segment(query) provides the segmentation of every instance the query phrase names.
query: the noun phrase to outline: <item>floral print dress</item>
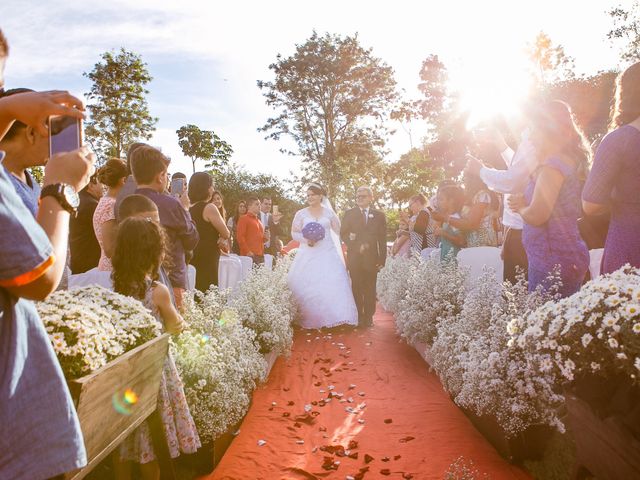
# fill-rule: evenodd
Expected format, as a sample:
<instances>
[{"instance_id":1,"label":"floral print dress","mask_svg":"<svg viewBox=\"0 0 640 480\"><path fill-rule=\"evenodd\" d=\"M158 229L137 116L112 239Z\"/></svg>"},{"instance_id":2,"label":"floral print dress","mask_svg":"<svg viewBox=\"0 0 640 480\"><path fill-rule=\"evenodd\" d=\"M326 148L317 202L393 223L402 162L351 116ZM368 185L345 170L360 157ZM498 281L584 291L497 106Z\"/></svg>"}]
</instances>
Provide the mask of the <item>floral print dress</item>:
<instances>
[{"instance_id":1,"label":"floral print dress","mask_svg":"<svg viewBox=\"0 0 640 480\"><path fill-rule=\"evenodd\" d=\"M168 447L172 458L176 458L182 453L190 454L196 452L201 445L194 420L191 415L184 392L183 385L170 351L165 360L161 381L158 399L158 406ZM155 456L150 431L146 420L123 442L120 448L120 455L123 460L131 460L143 464L155 460ZM144 304L160 322L163 322L151 298L155 282L147 289Z\"/></svg>"}]
</instances>

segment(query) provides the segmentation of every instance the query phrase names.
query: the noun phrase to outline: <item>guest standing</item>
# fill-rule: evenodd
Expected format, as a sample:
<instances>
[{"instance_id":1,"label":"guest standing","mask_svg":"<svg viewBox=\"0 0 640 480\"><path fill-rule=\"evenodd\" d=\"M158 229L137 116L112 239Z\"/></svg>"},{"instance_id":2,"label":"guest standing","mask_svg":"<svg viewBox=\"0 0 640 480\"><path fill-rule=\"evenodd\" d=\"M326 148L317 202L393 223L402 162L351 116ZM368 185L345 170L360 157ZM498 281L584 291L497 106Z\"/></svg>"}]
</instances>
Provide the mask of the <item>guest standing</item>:
<instances>
[{"instance_id":1,"label":"guest standing","mask_svg":"<svg viewBox=\"0 0 640 480\"><path fill-rule=\"evenodd\" d=\"M224 204L224 199L221 193L215 190L211 198L211 203L215 205L218 209L221 216L226 223L227 215L226 210Z\"/></svg>"},{"instance_id":2,"label":"guest standing","mask_svg":"<svg viewBox=\"0 0 640 480\"><path fill-rule=\"evenodd\" d=\"M95 234L93 226L93 217L99 201L104 192L102 184L94 176L86 187L82 189L79 193L80 204L76 216L71 218L69 236L70 261L69 265L72 273L77 274L86 272L98 266L101 254L101 249Z\"/></svg>"},{"instance_id":3,"label":"guest standing","mask_svg":"<svg viewBox=\"0 0 640 480\"><path fill-rule=\"evenodd\" d=\"M460 213L465 201L465 195L463 190L458 185L446 185L439 189L437 198L438 212L442 219L442 226L435 229L435 233L440 239L440 258L441 262L455 262L460 249L466 245L466 237L461 230L453 225L454 221L460 219Z\"/></svg>"},{"instance_id":4,"label":"guest standing","mask_svg":"<svg viewBox=\"0 0 640 480\"><path fill-rule=\"evenodd\" d=\"M240 254L240 250L239 246L237 242L237 227L239 218L247 213L246 202L241 200L237 205L235 210L235 214L229 217L227 224L227 226L231 233L232 239L232 252L238 255Z\"/></svg>"},{"instance_id":5,"label":"guest standing","mask_svg":"<svg viewBox=\"0 0 640 480\"><path fill-rule=\"evenodd\" d=\"M96 238L100 246L101 252L98 269L102 271L111 271L112 267L110 259L113 253L117 231L117 224L115 212L116 197L124 185L128 175L126 164L123 160L113 158L108 160L104 166L100 168L97 174L98 181L107 187L107 191L105 195L101 197L95 210L93 217L93 227Z\"/></svg>"},{"instance_id":6,"label":"guest standing","mask_svg":"<svg viewBox=\"0 0 640 480\"><path fill-rule=\"evenodd\" d=\"M198 232L188 210L190 205L187 193L177 198L165 193L167 185L169 161L158 149L145 145L138 148L133 152L131 160L134 178L139 187L135 192L145 196L152 200L158 208L160 220L168 236L169 254L172 265L169 275L172 284L177 305L182 309L182 299L184 292L187 288L187 270L185 252L193 250L197 245L199 237Z\"/></svg>"},{"instance_id":7,"label":"guest standing","mask_svg":"<svg viewBox=\"0 0 640 480\"><path fill-rule=\"evenodd\" d=\"M76 191L85 186L94 169L95 156L84 147L76 151L53 156L48 163L37 221L17 194L6 171L0 168L0 265L0 370L2 378L0 385L0 424L5 436L0 454L0 478L49 478L85 466L87 459L79 423L67 385L46 331L33 302L44 300L57 286L62 276L67 247L69 217L77 205ZM65 92L33 93L0 98L0 140L16 120L36 129L37 134L46 137L46 128L43 121L49 116L63 114L81 118L82 102ZM4 85L3 69L8 53L8 44L0 29L0 90ZM0 162L5 154L0 151Z\"/></svg>"},{"instance_id":8,"label":"guest standing","mask_svg":"<svg viewBox=\"0 0 640 480\"><path fill-rule=\"evenodd\" d=\"M465 191L466 205L463 209L462 214L460 218L450 217L450 226L462 231L466 236L466 247L493 246L497 246L497 234L494 225L494 209L492 203L492 197L486 186L478 176L467 173L464 178L465 184ZM441 215L437 212L432 215L436 221L442 221Z\"/></svg>"},{"instance_id":9,"label":"guest standing","mask_svg":"<svg viewBox=\"0 0 640 480\"><path fill-rule=\"evenodd\" d=\"M265 253L269 254L275 257L279 251L277 250L276 246L279 236L281 236L280 225L280 221L282 217L281 213L275 214L271 214L272 202L271 197L265 196L261 198L260 219L266 232L268 232L268 240L264 243Z\"/></svg>"},{"instance_id":10,"label":"guest standing","mask_svg":"<svg viewBox=\"0 0 640 480\"><path fill-rule=\"evenodd\" d=\"M416 194L409 199L409 209L412 215L409 229L411 245L411 252L419 254L425 248L437 248L437 240L434 234L434 224L428 206L427 198L421 194Z\"/></svg>"},{"instance_id":11,"label":"guest standing","mask_svg":"<svg viewBox=\"0 0 640 480\"><path fill-rule=\"evenodd\" d=\"M122 222L119 228L114 252L112 278L115 291L140 300L162 324L168 333L178 334L184 329L184 321L171 302L169 290L159 282L158 272L166 254L165 234L162 227L154 221L138 218L128 218ZM163 425L163 430L171 458L176 458L182 453L193 454L201 445L197 430L189 409L181 380L170 351L164 360L157 406ZM121 459L134 461L140 464L141 478L146 479L159 479L160 471L155 455L149 427L145 420L121 445L119 452Z\"/></svg>"},{"instance_id":12,"label":"guest standing","mask_svg":"<svg viewBox=\"0 0 640 480\"><path fill-rule=\"evenodd\" d=\"M586 174L590 155L588 143L576 125L569 106L559 101L551 101L530 112L531 130L531 140L537 153L540 165L526 189L524 196L512 196L509 200L510 207L524 219L523 240L528 259L529 290L533 291L539 286L549 290L548 277L554 268L559 267L561 280L560 295L566 297L576 292L582 284L589 265L589 254L586 245L580 236L577 222L580 212L579 204L582 187Z\"/></svg>"},{"instance_id":13,"label":"guest standing","mask_svg":"<svg viewBox=\"0 0 640 480\"><path fill-rule=\"evenodd\" d=\"M131 159L134 151L140 147L146 145L145 143L135 142L130 145L127 151L127 169L129 174L122 189L121 189L116 198L116 202L114 207L116 218L119 221L118 213L121 202L128 196L134 194L138 187L132 172L132 161Z\"/></svg>"},{"instance_id":14,"label":"guest standing","mask_svg":"<svg viewBox=\"0 0 640 480\"><path fill-rule=\"evenodd\" d=\"M520 143L515 152L509 147L502 136L496 129L485 131L483 138L485 143L490 143L500 151L507 168L506 170L500 170L484 166L476 159L469 155L466 170L470 175L479 175L482 180L492 191L503 194L503 208L502 225L507 229L505 234L502 248L503 268L503 278L514 284L517 280L518 272L522 271L526 279L527 273L527 258L522 241L523 219L509 207L508 200L510 194L523 193L529 178L538 166L538 161L535 150L529 138L529 130L525 128L522 134Z\"/></svg>"},{"instance_id":15,"label":"guest standing","mask_svg":"<svg viewBox=\"0 0 640 480\"><path fill-rule=\"evenodd\" d=\"M31 174L28 169L32 167L44 166L49 156L48 143L48 138L40 135L32 128L19 121L15 121L6 134L0 141L0 148L5 154L2 164L9 173L9 177L19 195L34 217L37 215L38 205L41 188L37 181ZM33 91L24 87L5 91L0 97L5 97L22 93Z\"/></svg>"},{"instance_id":16,"label":"guest standing","mask_svg":"<svg viewBox=\"0 0 640 480\"><path fill-rule=\"evenodd\" d=\"M193 253L191 263L196 269L196 289L203 292L207 291L211 285L218 285L218 274L220 254L220 242L230 238L230 233L217 207L209 202L214 192L213 179L210 174L202 172L194 173L189 181L188 192L191 203L190 213L198 231L200 239Z\"/></svg>"},{"instance_id":17,"label":"guest standing","mask_svg":"<svg viewBox=\"0 0 640 480\"><path fill-rule=\"evenodd\" d=\"M617 79L615 102L609 134L604 138L596 152L594 164L586 183L582 196L585 213L590 214L602 213L610 209L611 217L602 260L602 273L611 273L627 263L640 269L640 63L636 63L625 70Z\"/></svg>"},{"instance_id":18,"label":"guest standing","mask_svg":"<svg viewBox=\"0 0 640 480\"><path fill-rule=\"evenodd\" d=\"M247 213L238 220L237 233L238 243L240 247L240 255L252 257L254 264L260 264L264 263L264 242L266 238L263 225L258 216L260 212L260 201L257 197L252 197L247 200Z\"/></svg>"}]
</instances>

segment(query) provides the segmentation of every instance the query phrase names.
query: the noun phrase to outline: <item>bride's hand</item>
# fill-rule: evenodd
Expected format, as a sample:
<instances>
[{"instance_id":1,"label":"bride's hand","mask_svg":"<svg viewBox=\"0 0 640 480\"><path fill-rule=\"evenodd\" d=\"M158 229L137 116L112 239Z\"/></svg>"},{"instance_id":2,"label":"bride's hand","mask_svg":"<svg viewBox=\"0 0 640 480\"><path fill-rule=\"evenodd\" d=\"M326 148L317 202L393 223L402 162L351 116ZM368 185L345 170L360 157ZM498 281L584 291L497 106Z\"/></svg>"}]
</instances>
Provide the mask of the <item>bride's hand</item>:
<instances>
[{"instance_id":1,"label":"bride's hand","mask_svg":"<svg viewBox=\"0 0 640 480\"><path fill-rule=\"evenodd\" d=\"M313 247L315 244L316 243L312 240L308 240L308 246Z\"/></svg>"}]
</instances>

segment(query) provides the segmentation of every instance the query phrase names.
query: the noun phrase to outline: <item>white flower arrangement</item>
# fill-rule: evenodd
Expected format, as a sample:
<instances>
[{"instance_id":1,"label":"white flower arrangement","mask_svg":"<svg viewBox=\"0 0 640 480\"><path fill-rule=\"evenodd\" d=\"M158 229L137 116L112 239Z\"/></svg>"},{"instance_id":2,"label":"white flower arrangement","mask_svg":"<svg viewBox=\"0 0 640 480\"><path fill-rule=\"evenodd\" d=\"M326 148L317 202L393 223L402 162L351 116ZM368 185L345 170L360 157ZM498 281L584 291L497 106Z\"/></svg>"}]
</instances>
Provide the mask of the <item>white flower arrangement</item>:
<instances>
[{"instance_id":1,"label":"white flower arrangement","mask_svg":"<svg viewBox=\"0 0 640 480\"><path fill-rule=\"evenodd\" d=\"M215 290L209 290L206 295L200 297L197 302L191 299L185 300L185 319L191 328L175 339L172 345L175 361L184 384L184 389L191 413L196 423L200 437L204 441L212 440L224 433L232 426L241 420L249 408L252 392L260 381L264 381L267 366L264 357L259 353L255 338L255 333L242 325L235 310L226 308L220 303L221 295ZM211 316L212 312L220 312L215 318Z\"/></svg>"},{"instance_id":2,"label":"white flower arrangement","mask_svg":"<svg viewBox=\"0 0 640 480\"><path fill-rule=\"evenodd\" d=\"M461 311L466 291L465 286L467 275L466 270L458 267L455 262L441 263L438 259L419 260L417 265L410 269L405 296L398 303L396 314L396 326L398 333L410 343L419 342L431 345L437 332L437 327L440 322L447 322L456 317Z\"/></svg>"},{"instance_id":3,"label":"white flower arrangement","mask_svg":"<svg viewBox=\"0 0 640 480\"><path fill-rule=\"evenodd\" d=\"M523 351L514 347L510 336L523 328L523 317L550 298L540 291L529 294L524 279L514 285L507 283L499 286L492 271L486 271L478 280L475 288L469 293L461 313L452 323L439 325L438 334L432 350L435 368L457 404L480 416L489 415L496 419L508 437L514 436L530 426L543 424L565 431L557 412L564 399L555 392L552 378L536 370Z\"/></svg>"},{"instance_id":4,"label":"white flower arrangement","mask_svg":"<svg viewBox=\"0 0 640 480\"><path fill-rule=\"evenodd\" d=\"M573 295L555 302L549 302L530 314L526 320L526 328L514 335L514 341L531 359L534 364L541 372L554 377L558 386L571 382L580 376L627 374L634 383L640 375L640 270L627 265L613 273L601 276L589 282Z\"/></svg>"},{"instance_id":5,"label":"white flower arrangement","mask_svg":"<svg viewBox=\"0 0 640 480\"><path fill-rule=\"evenodd\" d=\"M91 286L68 291L56 291L44 301L37 303L37 308L61 365L67 378L76 378L87 374L100 368L118 356L160 335L162 326L141 302L97 286Z\"/></svg>"},{"instance_id":6,"label":"white flower arrangement","mask_svg":"<svg viewBox=\"0 0 640 480\"><path fill-rule=\"evenodd\" d=\"M407 283L412 273L413 269L417 267L419 263L419 256L405 257L387 257L386 264L380 271L377 277L377 289L378 299L386 310L394 313L398 311L400 301L406 296L407 290Z\"/></svg>"},{"instance_id":7,"label":"white flower arrangement","mask_svg":"<svg viewBox=\"0 0 640 480\"><path fill-rule=\"evenodd\" d=\"M237 293L230 302L230 306L235 310L242 324L255 332L261 353L275 352L279 355L289 353L292 344L293 334L292 324L297 314L297 310L292 294L287 284L287 275L291 262L290 258L283 258L278 260L277 266L272 270L262 267L255 268L247 279L240 285Z\"/></svg>"}]
</instances>

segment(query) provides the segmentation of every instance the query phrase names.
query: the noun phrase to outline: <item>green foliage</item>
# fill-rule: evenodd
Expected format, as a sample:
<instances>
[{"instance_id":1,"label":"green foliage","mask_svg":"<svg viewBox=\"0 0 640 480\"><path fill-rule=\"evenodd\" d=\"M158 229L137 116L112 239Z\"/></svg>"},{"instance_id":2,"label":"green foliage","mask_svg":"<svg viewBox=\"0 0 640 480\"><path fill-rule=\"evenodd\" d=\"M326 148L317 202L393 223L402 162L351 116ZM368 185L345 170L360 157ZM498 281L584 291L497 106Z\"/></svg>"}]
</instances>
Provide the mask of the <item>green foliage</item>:
<instances>
[{"instance_id":1,"label":"green foliage","mask_svg":"<svg viewBox=\"0 0 640 480\"><path fill-rule=\"evenodd\" d=\"M592 143L600 139L608 132L608 123L611 104L615 89L616 72L606 71L594 75L571 79L548 86L545 92L546 98L563 100L570 105L579 125Z\"/></svg>"},{"instance_id":2,"label":"green foliage","mask_svg":"<svg viewBox=\"0 0 640 480\"><path fill-rule=\"evenodd\" d=\"M433 140L437 139L441 132L446 126L452 113L457 109L457 95L451 91L448 85L449 77L446 66L442 63L437 55L431 54L424 60L419 74L421 82L417 86L424 97L414 103L419 114L429 125L428 139Z\"/></svg>"},{"instance_id":3,"label":"green foliage","mask_svg":"<svg viewBox=\"0 0 640 480\"><path fill-rule=\"evenodd\" d=\"M323 37L314 32L312 36L296 48L295 54L285 58L278 54L276 63L269 66L275 75L274 81L258 81L258 87L262 90L267 104L279 113L258 130L268 132L267 139L279 140L283 135L294 139L297 149L282 151L301 157L306 169L300 183L313 179L322 182L333 197L340 188L350 189L344 167L353 164L375 166L383 152L387 130L385 123L398 99L392 68L360 45L357 35L343 37L327 33Z\"/></svg>"},{"instance_id":4,"label":"green foliage","mask_svg":"<svg viewBox=\"0 0 640 480\"><path fill-rule=\"evenodd\" d=\"M608 12L613 21L614 28L608 32L607 37L613 42L623 41L627 43L622 47L621 56L622 60L629 62L635 62L640 61L640 1L634 0L633 4L626 10L621 6L614 8Z\"/></svg>"},{"instance_id":5,"label":"green foliage","mask_svg":"<svg viewBox=\"0 0 640 480\"><path fill-rule=\"evenodd\" d=\"M575 77L574 71L575 67L573 57L566 55L564 48L560 45L554 45L550 37L545 32L540 32L533 43L529 46L528 53L534 68L534 74L539 85L544 86L564 80L569 80Z\"/></svg>"},{"instance_id":6,"label":"green foliage","mask_svg":"<svg viewBox=\"0 0 640 480\"><path fill-rule=\"evenodd\" d=\"M401 156L399 160L389 165L386 180L387 194L392 203L399 206L406 205L410 197L418 193L422 193L429 197L434 193L438 182L443 179L444 175L443 169L435 164L426 154L424 150L414 149Z\"/></svg>"},{"instance_id":7,"label":"green foliage","mask_svg":"<svg viewBox=\"0 0 640 480\"><path fill-rule=\"evenodd\" d=\"M208 168L218 169L227 164L233 152L231 145L222 139L213 131L202 130L194 124L189 124L181 127L176 131L183 154L191 159L193 167L193 173L196 173L196 164L197 160L206 160L210 162L205 166Z\"/></svg>"},{"instance_id":8,"label":"green foliage","mask_svg":"<svg viewBox=\"0 0 640 480\"><path fill-rule=\"evenodd\" d=\"M278 205L280 213L284 215L282 222L284 237L288 234L290 224L296 211L302 207L301 203L292 199L283 183L273 175L248 172L245 168L235 164L230 164L221 169L210 172L214 178L215 189L223 195L225 207L229 216L234 216L238 202L252 196L260 197L265 196L271 197L274 205Z\"/></svg>"},{"instance_id":9,"label":"green foliage","mask_svg":"<svg viewBox=\"0 0 640 480\"><path fill-rule=\"evenodd\" d=\"M90 92L85 95L89 103L90 120L86 123L85 132L88 141L103 159L111 157L121 158L130 144L141 139L149 140L158 120L150 115L145 97L149 92L145 87L152 79L141 56L121 48L118 53L106 52L101 57L102 62L96 63L92 71L82 74L93 82Z\"/></svg>"}]
</instances>

